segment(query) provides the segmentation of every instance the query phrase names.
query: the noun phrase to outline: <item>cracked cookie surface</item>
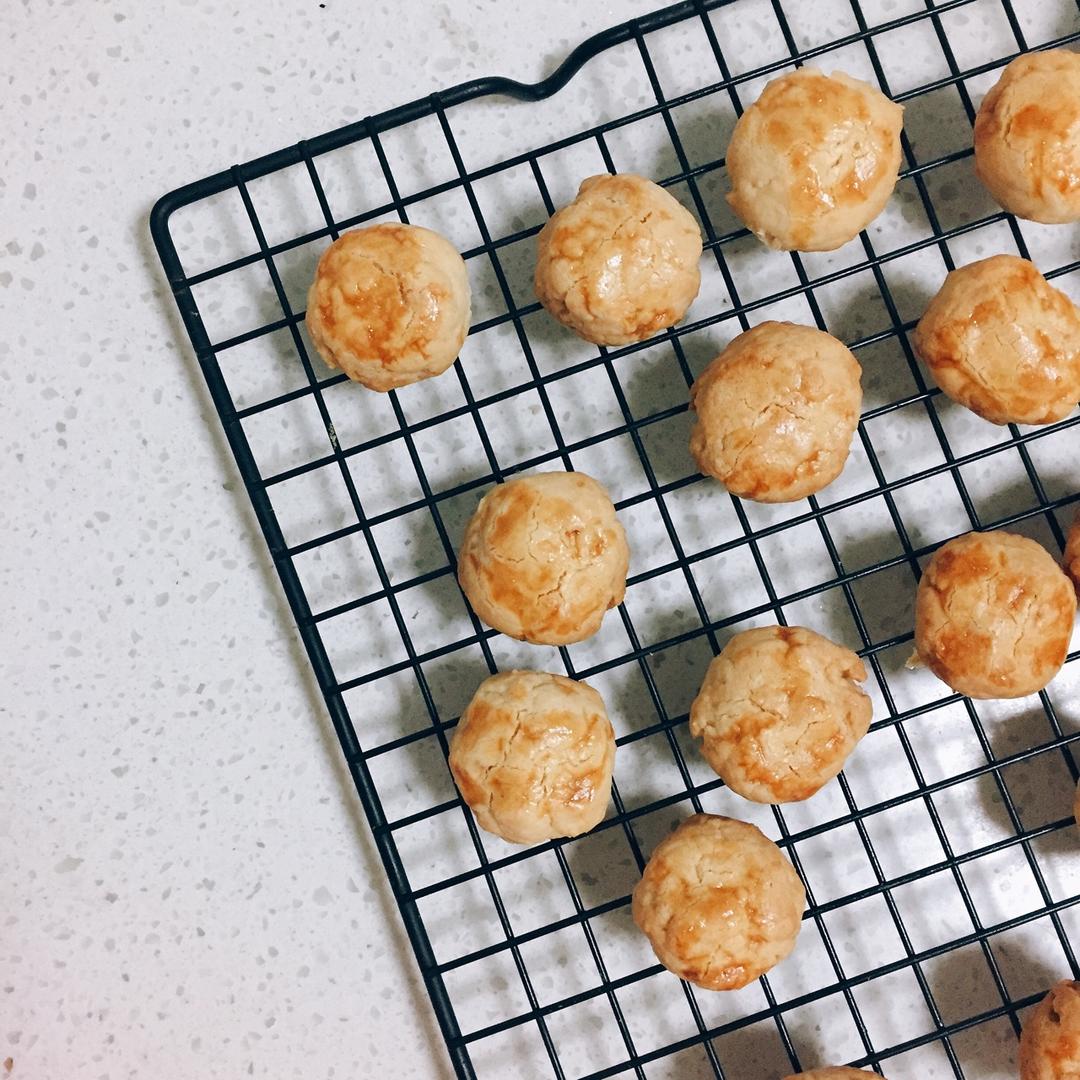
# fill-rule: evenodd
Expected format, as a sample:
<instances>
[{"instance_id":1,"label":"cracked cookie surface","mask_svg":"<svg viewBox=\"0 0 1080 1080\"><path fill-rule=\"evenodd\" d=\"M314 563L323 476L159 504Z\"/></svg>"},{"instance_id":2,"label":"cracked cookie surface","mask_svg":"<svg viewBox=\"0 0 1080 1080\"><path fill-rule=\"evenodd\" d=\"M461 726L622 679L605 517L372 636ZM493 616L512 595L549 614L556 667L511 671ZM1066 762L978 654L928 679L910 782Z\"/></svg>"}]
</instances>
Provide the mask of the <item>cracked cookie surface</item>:
<instances>
[{"instance_id":1,"label":"cracked cookie surface","mask_svg":"<svg viewBox=\"0 0 1080 1080\"><path fill-rule=\"evenodd\" d=\"M470 318L470 290L465 265L459 253L441 235L422 227L405 224L384 223L346 232L322 254L308 297L306 321L311 338L324 361L372 390L386 391L437 375L454 363L467 336Z\"/></svg>"},{"instance_id":2,"label":"cracked cookie surface","mask_svg":"<svg viewBox=\"0 0 1080 1080\"><path fill-rule=\"evenodd\" d=\"M493 675L481 684L461 717L450 746L449 765L462 796L482 828L511 842L526 844L584 833L603 820L609 799L615 751L614 733L600 695L586 684L545 672L511 671Z\"/></svg>"},{"instance_id":3,"label":"cracked cookie surface","mask_svg":"<svg viewBox=\"0 0 1080 1080\"><path fill-rule=\"evenodd\" d=\"M975 171L996 201L1005 209L1021 217L1047 224L1080 221L1080 55L1063 48L1023 54L1008 64L981 104L974 126Z\"/></svg>"},{"instance_id":4,"label":"cracked cookie surface","mask_svg":"<svg viewBox=\"0 0 1080 1080\"><path fill-rule=\"evenodd\" d=\"M914 348L946 395L992 423L1044 424L1059 421L1072 411L1080 397L1080 311L1066 294L1051 286L1031 262L1013 255L996 255L951 271L916 327L913 337Z\"/></svg>"},{"instance_id":5,"label":"cracked cookie surface","mask_svg":"<svg viewBox=\"0 0 1080 1080\"><path fill-rule=\"evenodd\" d=\"M686 820L654 849L631 899L634 922L646 934L660 962L671 972L708 990L736 990L761 976L792 952L805 906L805 889L795 870L776 845L752 824L714 815L696 814Z\"/></svg>"},{"instance_id":6,"label":"cracked cookie surface","mask_svg":"<svg viewBox=\"0 0 1080 1080\"><path fill-rule=\"evenodd\" d=\"M1028 1017L1021 1035L1019 1049L1020 1080L1080 1080L1080 982L1064 980L1056 984Z\"/></svg>"},{"instance_id":7,"label":"cracked cookie surface","mask_svg":"<svg viewBox=\"0 0 1080 1080\"><path fill-rule=\"evenodd\" d=\"M867 83L837 71L831 75L805 66L773 80L736 123L727 151L726 162L732 188L727 200L736 214L764 244L779 250L819 251L834 250L856 236L882 211L896 183L901 159L902 108Z\"/></svg>"},{"instance_id":8,"label":"cracked cookie surface","mask_svg":"<svg viewBox=\"0 0 1080 1080\"><path fill-rule=\"evenodd\" d=\"M1067 534L1063 557L1063 568L1079 591L1080 589L1080 512L1074 518Z\"/></svg>"},{"instance_id":9,"label":"cracked cookie surface","mask_svg":"<svg viewBox=\"0 0 1080 1080\"><path fill-rule=\"evenodd\" d=\"M574 200L551 217L538 235L538 258L533 282L539 300L552 316L590 342L603 345L622 345L647 338L681 320L699 291L702 238L696 219L672 196L653 181L631 174L593 176L583 181Z\"/></svg>"},{"instance_id":10,"label":"cracked cookie surface","mask_svg":"<svg viewBox=\"0 0 1080 1080\"><path fill-rule=\"evenodd\" d=\"M583 640L598 631L606 611L620 603L625 592L629 555L625 534L607 491L596 480L581 472L550 472L516 478L497 486L482 499L467 527L459 556L459 582L477 615L494 628L513 637L539 644L567 644Z\"/></svg>"},{"instance_id":11,"label":"cracked cookie surface","mask_svg":"<svg viewBox=\"0 0 1080 1080\"><path fill-rule=\"evenodd\" d=\"M862 399L861 368L851 351L831 335L811 327L785 322L766 322L737 336L694 382L689 400L698 417L691 434L690 449L701 471L721 481L733 494L763 502L791 502L821 490L841 473L858 423Z\"/></svg>"},{"instance_id":12,"label":"cracked cookie surface","mask_svg":"<svg viewBox=\"0 0 1080 1080\"><path fill-rule=\"evenodd\" d=\"M939 548L925 568L917 590L915 610L915 644L918 658L952 689L977 699L1015 698L1042 690L1062 667L1068 650L1078 601L1072 584L1048 552L1033 540L1003 531L964 534Z\"/></svg>"},{"instance_id":13,"label":"cracked cookie surface","mask_svg":"<svg viewBox=\"0 0 1080 1080\"><path fill-rule=\"evenodd\" d=\"M734 636L712 662L690 712L690 732L702 741L702 756L733 791L755 802L775 804L802 800L811 796L840 772L846 759L870 727L872 703L858 685L868 677L865 666L856 654L805 628L773 626L750 629Z\"/></svg>"}]
</instances>

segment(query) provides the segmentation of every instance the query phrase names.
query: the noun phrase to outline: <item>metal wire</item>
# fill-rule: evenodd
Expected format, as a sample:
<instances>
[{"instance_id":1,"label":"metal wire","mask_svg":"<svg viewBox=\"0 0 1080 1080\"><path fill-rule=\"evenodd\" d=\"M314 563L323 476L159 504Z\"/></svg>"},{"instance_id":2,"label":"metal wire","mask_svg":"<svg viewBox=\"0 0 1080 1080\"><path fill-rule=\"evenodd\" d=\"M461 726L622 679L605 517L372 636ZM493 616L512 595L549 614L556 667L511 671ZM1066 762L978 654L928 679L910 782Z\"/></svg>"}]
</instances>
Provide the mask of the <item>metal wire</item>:
<instances>
[{"instance_id":1,"label":"metal wire","mask_svg":"<svg viewBox=\"0 0 1080 1080\"><path fill-rule=\"evenodd\" d=\"M800 51L781 0L770 3L789 56L734 76L709 12L741 0L689 0L589 39L551 79L531 87L505 80L477 80L189 185L163 198L151 215L154 240L336 728L457 1074L474 1077L473 1052L484 1040L531 1025L537 1029L550 1075L567 1076L551 1017L600 999L610 1007L625 1058L589 1076L646 1075L647 1065L685 1050L699 1049L715 1076L725 1078L721 1038L769 1021L793 1071L801 1064L787 1024L793 1011L838 994L846 1004L863 1050L851 1063L882 1070L897 1056L938 1041L956 1078L965 1076L954 1037L1003 1016L1019 1032L1018 1013L1034 998L1012 998L990 942L995 936L1048 918L1074 977L1080 969L1060 915L1080 898L1053 899L1034 843L1071 823L1067 819L1026 828L1003 776L1008 768L1043 755L1060 755L1074 780L1078 774L1070 750L1080 733L1066 734L1046 692L1039 696L1054 738L999 758L971 701L954 694L907 709L898 707L881 663L883 654L911 640L910 632L875 641L855 589L863 578L895 568L908 568L914 588L921 558L934 548L913 544L895 500L904 489L937 476L950 478L972 528L992 528L1042 517L1060 545L1064 539L1055 512L1079 497L1049 498L1030 454L1033 443L1080 423L1080 417L1023 433L1013 425L1006 440L965 454L954 453L937 411L938 392L924 381L886 275L889 263L934 247L951 270L950 239L1005 221L1021 256L1029 254L1016 220L1000 212L946 230L941 226L926 177L970 155L967 146L930 161L919 161L905 136L902 178L912 181L932 235L880 254L863 232L863 259L814 278L799 255L791 255L797 285L743 303L727 254L747 230L716 231L699 184L724 166L722 158L693 166L674 119L679 106L720 94L740 114L743 84L846 45L863 44L882 90L890 90L875 38L925 20L938 39L949 75L894 97L903 102L953 85L971 122L975 115L965 82L1028 49L1012 0L997 0L1016 42L1014 53L966 71L957 63L942 16L976 0L949 0L871 27L858 0L850 0L856 33ZM644 643L625 605L618 612L629 646L618 655L578 668L565 647L560 654L569 675L586 679L627 664L639 671L656 719L619 737L623 747L655 736L668 747L682 788L630 809L615 786L615 810L592 835L618 830L640 871L645 862L634 824L658 812L685 805L697 811L721 781L695 782L676 734L687 719L667 709L648 659L701 638L716 652L724 628L766 613L782 624L789 605L838 589L886 705L873 730L894 730L915 783L915 789L860 807L842 774L839 781L846 812L810 827L794 828L774 809L781 844L804 878L799 844L847 826L854 829L873 874L873 885L820 901L808 886L808 915L822 941L830 971L826 986L781 1000L763 978L764 1008L710 1027L697 989L682 983L695 1034L645 1052L637 1048L621 992L661 972L655 964L612 978L595 923L630 903L625 895L589 906L579 887L562 840L489 858L470 813L456 797L392 819L386 814L370 769L383 756L431 739L445 756L456 717L441 714L425 665L475 646L489 671L497 670L489 631L470 613L468 634L424 650L415 645L400 603L404 592L455 574L455 555L444 513L450 501L519 472L551 464L573 469L573 454L627 436L642 466L647 489L618 502L620 512L647 503L662 525L674 558L632 576L630 587L670 574L679 575L689 594L698 625L659 641ZM659 480L645 444L651 428L685 412L684 403L635 418L618 375L621 360L664 339L671 345L678 374L689 388L694 376L683 345L688 336L730 318L746 329L755 310L802 296L819 328L827 328L817 295L828 286L865 271L872 276L889 319L888 328L849 344L857 350L895 339L917 391L863 413L858 436L875 484L824 506L811 497L807 509L777 523L754 527L739 499L730 499L741 535L688 553L667 501L699 476ZM593 142L610 172L615 170L607 136L654 115L663 122L679 170L662 183L686 187L732 307L672 329L661 337L541 372L530 340L528 318L540 305L516 303L499 253L534 236L536 227L494 238L475 192L476 183L516 166L527 166L548 214L555 209L543 170L547 154ZM389 395L396 428L343 448L334 429L325 394L345 376L317 377L300 331L303 313L292 308L276 261L289 251L390 213L407 222L413 205L455 189L464 195L481 241L463 256L490 258L504 311L471 327L473 335L504 325L512 328L529 372L526 381L490 394L476 393L460 363L454 369L464 403L415 422L407 418L395 392ZM535 101L559 90L592 56L619 44L635 44L655 103L569 137L470 172L453 129L452 108L495 91ZM186 272L169 226L175 211L230 189L238 193L255 240L253 252L194 273ZM303 399L312 400L327 434L326 453L277 473L261 476L242 422ZM270 277L281 315L215 343L207 334L193 290L260 263ZM419 905L454 888L483 881L502 939L448 960L437 960ZM302 386L236 408L218 361L228 351L278 331L288 333L305 378ZM346 680L336 677L320 631L336 617L385 604L404 651L404 659ZM273 500L281 484L324 469L341 476L354 521L290 547L279 525ZM375 590L313 612L296 569L297 558L349 536L361 538L379 583ZM463 1032L445 978L507 954L518 974L528 1008L478 1029ZM364 746L355 729L344 695L406 671L414 674L428 721L419 729ZM1019 850L1038 888L1038 908L988 927L981 919L962 870L985 856ZM854 993L859 986L903 971L912 973L934 1029L905 1042L876 1046ZM902 957L850 976L828 931L829 913L880 896L902 947ZM973 930L928 949L917 950L895 895L903 886L938 873L950 874ZM255 179L302 164L324 220L324 226L270 245L249 188ZM552 856L568 889L573 914L515 933L499 885L499 871ZM319 174L318 155L361 141L371 144L390 202L336 221ZM908 732L908 722L959 703L986 763L928 782ZM937 958L962 947L977 947L1001 1003L959 1022L947 1023L923 968ZM419 887L411 885L397 837L444 815L463 818L476 864ZM436 119L457 176L403 196L380 135L430 116ZM950 843L935 797L982 777L991 778L1013 834L959 853ZM866 823L875 815L910 804L924 806L944 858L926 867L889 878ZM574 927L581 929L597 985L541 1005L525 953L529 945ZM690 92L667 99L654 64L651 36L680 22L698 24L715 58L717 78ZM874 445L871 421L903 408L922 409L942 452L942 462L889 481ZM503 468L484 424L484 410L535 390L555 448ZM964 482L963 467L1012 449L1019 455L1036 503L995 521L983 521ZM470 418L488 467L483 475L435 492L416 440L440 423ZM550 393L560 381L592 369L607 377L622 421L578 440L564 439ZM774 585L760 546L772 536L813 523L829 556L832 578L782 595ZM693 570L699 563L741 549L748 552L762 583L766 601L721 619L711 619ZM854 570L847 568L829 526L835 514L880 497L901 547L898 555ZM379 513L367 513L349 461L391 444L402 446L418 478L421 498ZM387 571L377 528L419 510L430 513L445 564L398 581ZM1047 276L1066 275L1080 266L1074 261Z\"/></svg>"}]
</instances>

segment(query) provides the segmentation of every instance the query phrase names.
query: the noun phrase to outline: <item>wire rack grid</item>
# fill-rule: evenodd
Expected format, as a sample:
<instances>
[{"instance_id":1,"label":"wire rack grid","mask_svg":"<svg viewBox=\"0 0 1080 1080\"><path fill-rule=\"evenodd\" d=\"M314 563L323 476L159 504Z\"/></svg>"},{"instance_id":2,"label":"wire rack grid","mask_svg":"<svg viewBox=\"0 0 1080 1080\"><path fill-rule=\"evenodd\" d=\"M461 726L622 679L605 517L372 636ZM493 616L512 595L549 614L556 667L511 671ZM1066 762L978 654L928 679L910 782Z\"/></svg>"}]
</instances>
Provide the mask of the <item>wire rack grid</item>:
<instances>
[{"instance_id":1,"label":"wire rack grid","mask_svg":"<svg viewBox=\"0 0 1080 1080\"><path fill-rule=\"evenodd\" d=\"M1080 925L1080 870L1068 828L1080 721L1071 702L1076 652L1051 689L1023 702L970 702L902 664L911 648L911 599L923 559L947 536L1006 525L1057 546L1074 494L1074 415L1049 428L994 428L953 406L929 385L907 338L928 296L952 266L1001 249L1033 257L1056 284L1078 293L1076 233L1030 226L998 211L973 181L970 142L974 103L1014 54L1080 39L1078 5L1004 0L836 0L811 6L783 0L691 0L617 27L582 44L550 79L531 87L500 78L465 84L194 183L161 199L152 216L153 237L358 790L457 1075L765 1078L841 1060L902 1078L1012 1076L1022 1014L1057 976L1080 976L1071 936ZM723 149L735 119L768 78L805 61L867 77L905 106L904 167L891 208L866 232L835 254L787 256L763 250L723 204ZM849 342L864 366L865 409L846 473L818 497L784 508L742 503L694 472L686 447L688 385L727 340L765 317L812 322ZM876 722L838 781L804 805L762 809L735 798L703 765L686 732L687 710L709 660L735 630L773 621L807 624L856 648L869 664ZM456 590L454 551L469 513L493 482L535 468L585 468L612 488L634 552L626 600L592 641L554 651L515 644L480 624ZM612 813L587 837L519 849L478 832L446 769L447 738L480 678L513 665L564 671L604 692L619 738ZM705 810L753 820L778 841L807 883L808 911L795 955L756 984L734 994L705 994L663 972L629 922L629 893L652 846L689 812ZM702 293L683 324L648 342L610 350L585 345L546 319L528 288L536 231L585 175L605 170L653 174L697 214L706 242ZM477 319L457 365L439 379L385 395L370 394L323 366L303 327L304 294L320 251L345 228L380 219L410 220L444 230L467 258Z\"/></svg>"}]
</instances>

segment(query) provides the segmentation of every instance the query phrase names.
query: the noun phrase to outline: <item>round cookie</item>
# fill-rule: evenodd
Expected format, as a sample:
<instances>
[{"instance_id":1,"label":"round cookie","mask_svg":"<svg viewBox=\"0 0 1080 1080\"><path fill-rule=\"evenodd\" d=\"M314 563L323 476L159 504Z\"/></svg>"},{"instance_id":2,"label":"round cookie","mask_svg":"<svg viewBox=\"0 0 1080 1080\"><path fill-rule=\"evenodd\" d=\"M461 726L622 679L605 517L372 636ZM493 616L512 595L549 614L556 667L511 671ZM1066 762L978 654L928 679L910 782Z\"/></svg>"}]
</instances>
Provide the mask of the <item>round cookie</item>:
<instances>
[{"instance_id":1,"label":"round cookie","mask_svg":"<svg viewBox=\"0 0 1080 1080\"><path fill-rule=\"evenodd\" d=\"M810 327L784 322L766 322L737 336L694 382L689 401L698 414L689 447L701 471L721 481L734 495L764 502L791 502L821 490L842 472L862 409L861 368L851 351L831 335Z\"/></svg>"},{"instance_id":2,"label":"round cookie","mask_svg":"<svg viewBox=\"0 0 1080 1080\"><path fill-rule=\"evenodd\" d=\"M459 557L459 582L477 615L494 628L513 637L535 643L561 645L583 640L599 630L605 612L623 600L630 554L624 532L607 491L595 480L580 472L551 472L516 478L494 488L480 502L467 527Z\"/></svg>"},{"instance_id":3,"label":"round cookie","mask_svg":"<svg viewBox=\"0 0 1080 1080\"><path fill-rule=\"evenodd\" d=\"M1063 557L1063 568L1078 590L1080 590L1080 513L1074 519L1067 534Z\"/></svg>"},{"instance_id":4,"label":"round cookie","mask_svg":"<svg viewBox=\"0 0 1080 1080\"><path fill-rule=\"evenodd\" d=\"M601 697L593 688L562 676L542 672L512 671L494 675L483 681L463 713L452 738L448 762L462 796L483 829L514 843L529 844L588 832L603 819L609 800L616 744L614 734Z\"/></svg>"},{"instance_id":5,"label":"round cookie","mask_svg":"<svg viewBox=\"0 0 1080 1080\"><path fill-rule=\"evenodd\" d=\"M754 802L776 804L807 799L838 774L851 751L868 730L872 711L871 700L857 685L868 677L864 664L857 655L806 628L773 626L751 629L736 635L712 662L690 712L690 732L703 740L702 753L710 765L733 791Z\"/></svg>"},{"instance_id":6,"label":"round cookie","mask_svg":"<svg viewBox=\"0 0 1080 1080\"><path fill-rule=\"evenodd\" d=\"M467 335L470 321L470 289L464 260L445 238L429 229L407 224L382 223L344 233L322 254L309 292L306 321L312 341L325 362L368 388L379 391L389 391L441 373L455 361Z\"/></svg>"},{"instance_id":7,"label":"round cookie","mask_svg":"<svg viewBox=\"0 0 1080 1080\"><path fill-rule=\"evenodd\" d=\"M896 184L901 158L902 108L867 83L837 71L830 76L805 66L773 80L736 123L725 160L733 189L727 199L737 216L767 245L780 250L833 251L856 236L882 211Z\"/></svg>"},{"instance_id":8,"label":"round cookie","mask_svg":"<svg viewBox=\"0 0 1080 1080\"><path fill-rule=\"evenodd\" d=\"M1055 985L1029 1016L1022 1030L1019 1047L1019 1064L1020 1080L1080 1080L1080 982L1064 980Z\"/></svg>"},{"instance_id":9,"label":"round cookie","mask_svg":"<svg viewBox=\"0 0 1080 1080\"><path fill-rule=\"evenodd\" d=\"M688 818L655 848L631 897L634 922L646 934L660 962L671 972L708 990L736 990L764 974L793 950L805 904L805 890L795 870L773 842L752 825L721 816L697 814Z\"/></svg>"},{"instance_id":10,"label":"round cookie","mask_svg":"<svg viewBox=\"0 0 1080 1080\"><path fill-rule=\"evenodd\" d=\"M784 1080L867 1080L871 1078L881 1080L878 1074L867 1070L860 1070L848 1067L825 1067L795 1074L790 1076Z\"/></svg>"},{"instance_id":11,"label":"round cookie","mask_svg":"<svg viewBox=\"0 0 1080 1080\"><path fill-rule=\"evenodd\" d=\"M1077 601L1072 584L1045 549L1031 539L1001 531L970 533L951 540L936 551L924 571L918 587L915 608L915 644L918 658L954 690L978 699L1013 698L1035 693L1047 685L1064 663L1072 633Z\"/></svg>"},{"instance_id":12,"label":"round cookie","mask_svg":"<svg viewBox=\"0 0 1080 1080\"><path fill-rule=\"evenodd\" d=\"M913 345L945 394L992 423L1044 424L1059 421L1071 412L1080 397L1080 311L1064 293L1052 287L1029 261L1010 255L997 255L951 271L914 330Z\"/></svg>"},{"instance_id":13,"label":"round cookie","mask_svg":"<svg viewBox=\"0 0 1080 1080\"><path fill-rule=\"evenodd\" d=\"M1005 209L1018 216L1042 223L1066 223L1080 220L1080 54L1061 49L1025 53L1008 64L981 104L974 126L975 171L996 201Z\"/></svg>"},{"instance_id":14,"label":"round cookie","mask_svg":"<svg viewBox=\"0 0 1080 1080\"><path fill-rule=\"evenodd\" d=\"M602 345L621 345L643 340L681 320L699 291L702 237L696 220L671 194L650 180L631 174L604 175L584 179L575 200L555 213L540 231L534 281L537 297L552 316L590 342Z\"/></svg>"}]
</instances>

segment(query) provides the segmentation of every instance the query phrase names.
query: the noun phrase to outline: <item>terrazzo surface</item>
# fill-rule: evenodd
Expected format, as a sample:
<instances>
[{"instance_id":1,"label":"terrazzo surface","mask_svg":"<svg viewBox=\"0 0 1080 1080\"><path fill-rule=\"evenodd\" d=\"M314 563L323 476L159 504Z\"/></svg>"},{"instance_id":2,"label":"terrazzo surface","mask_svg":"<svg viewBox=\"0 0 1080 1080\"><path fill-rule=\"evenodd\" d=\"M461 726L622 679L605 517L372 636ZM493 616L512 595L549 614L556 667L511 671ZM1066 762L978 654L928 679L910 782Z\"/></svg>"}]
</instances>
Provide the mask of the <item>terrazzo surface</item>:
<instances>
[{"instance_id":1,"label":"terrazzo surface","mask_svg":"<svg viewBox=\"0 0 1080 1080\"><path fill-rule=\"evenodd\" d=\"M145 221L159 194L212 171L473 76L503 73L538 79L584 36L655 6L639 3L351 2L27 2L5 4L0 139L0 462L5 548L0 579L0 1075L36 1080L92 1078L446 1076L449 1066L336 744L157 266Z\"/></svg>"},{"instance_id":2,"label":"terrazzo surface","mask_svg":"<svg viewBox=\"0 0 1080 1080\"><path fill-rule=\"evenodd\" d=\"M309 0L20 3L6 7L0 151L0 486L6 548L0 590L0 1078L448 1077L449 1065L339 749L149 239L146 217L157 196L203 175L477 75L541 78L584 36L657 6L651 2L316 3ZM940 1042L917 1041L936 1026L906 958L968 934L970 918L947 871L892 889L889 909L873 884L940 863L944 836L956 852L977 852L1015 834L1002 789L1026 830L1066 818L1073 790L1064 752L1023 755L1054 737L1035 699L928 710L902 730L884 721L860 745L839 783L783 814L819 904L867 889L866 899L828 912L836 956L809 920L794 958L769 981L782 1002L895 961L892 973L785 1013L785 1031L805 1068L864 1056L852 1003L878 1046L919 1043L887 1062L891 1080L956 1076ZM710 620L773 621L761 580L730 501L716 485L688 480L686 389L666 342L635 352L610 380L591 349L538 314L525 321L539 372L582 371L545 382L549 405L574 461L611 488L634 549L625 610L652 656L647 666L607 664L630 648L618 618L567 654L604 694L621 740L615 780L630 811L685 789L676 761L699 787L712 778L684 731L655 732L654 690L670 718L684 714L713 652L629 436L590 439L625 423L613 382L637 418L672 411L640 435ZM504 941L478 860L509 860L494 875L518 935L626 895L638 871L622 833L612 828L562 848L579 895L569 895L552 851L515 863L509 845L470 837L458 809L395 833L414 889L466 871L462 885L424 897L420 909L440 961ZM893 562L851 584L866 625L857 629L841 588L813 592L836 568L804 505L745 507L785 615L856 648L910 631L913 579L884 499L855 500L878 483L859 441L841 478L824 493L833 540L849 570ZM971 526L923 404L882 411L917 391L873 276L864 270L815 290L820 317L837 337L863 344L865 431L887 480L897 480L894 503L913 547L929 546ZM913 250L883 266L899 320L915 319L944 272L933 231L959 229L948 250L959 264L1016 244L963 158L925 174L939 222L932 227L910 176L868 233L877 251ZM653 102L632 41L589 66L557 99L537 106L486 100L452 113L459 145L470 170ZM519 389L483 411L492 454L510 468L556 442L511 326L505 320L468 340L460 368L482 393ZM436 571L446 556L428 512L394 513L421 491L401 439L352 457L390 578L397 583ZM1046 881L1041 892L1017 846L965 862L964 876L983 927L1080 894L1076 849L1061 829L1032 843ZM462 384L447 376L400 392L426 479L436 491L488 480L489 458L466 418L423 427L423 420L462 406ZM437 741L428 737L371 760L375 785L392 820L454 798ZM790 260L743 236L725 246L725 261L754 316L812 320ZM244 419L264 477L325 455L327 432L309 396ZM507 950L449 972L448 991L467 1030L529 1009ZM209 335L219 342L281 315L269 278L248 267L196 287ZM567 1076L622 1062L626 1046L602 996L548 1016ZM375 605L321 625L337 678L359 677L404 656L389 614ZM395 740L430 721L409 669L354 690L347 702L367 747ZM1066 965L1055 928L1043 917L993 937L993 954L1013 1000L1044 988ZM296 387L304 374L281 333L219 354L229 391L240 408ZM177 213L172 233L191 271L251 253L242 206L226 201ZM660 973L618 988L638 1048L663 1046L696 1032L677 981ZM975 946L929 958L920 973L946 1024L1001 1004ZM319 470L273 486L273 504L291 545L353 521L351 507ZM376 589L369 553L352 541L320 547L295 560L314 611ZM988 524L1029 508L1035 497L1019 453L1010 448L960 469L971 505ZM743 0L713 17L737 73L788 57L771 0ZM448 575L400 592L401 610L418 651L467 637L472 624ZM570 928L522 947L540 1003L557 1002L600 981ZM971 138L960 95L947 88L908 100L905 127L919 161L946 156ZM961 66L996 62L1016 47L999 0L977 0L942 15ZM949 76L928 19L875 39L894 94ZM271 244L323 227L311 190L286 173L250 188ZM540 224L546 210L525 167L475 184L494 238ZM758 1080L789 1071L790 1056L768 1018L716 1041L729 1080ZM404 192L456 175L436 129L417 124L383 139ZM950 1050L970 1080L1014 1077L1015 1031L1001 1017L955 1035ZM701 86L714 59L697 25L656 38L657 77L670 97ZM342 447L397 428L386 399L339 383L324 393ZM607 137L615 165L660 177L680 172L665 126L653 117ZM943 692L927 672L906 672L907 642L881 653L874 712L920 710ZM675 118L691 161L714 160L735 119L731 102L721 94L680 105ZM434 709L450 722L488 668L473 645L424 666ZM533 1023L475 1055L482 1076L551 1075ZM591 922L612 979L649 967L647 948L620 906ZM784 2L794 43L804 49L853 32L852 4ZM319 170L338 221L372 208L349 148L320 158ZM1075 492L1071 427L1027 444L1050 499ZM1012 2L1030 45L1080 30L1073 0ZM545 179L556 204L605 163L589 142L545 158ZM933 405L954 454L978 453L1007 434L938 398ZM458 190L415 207L463 250L479 245L476 222ZM1062 268L1080 256L1076 229L1024 225L1018 233L1043 268ZM702 999L705 1022L722 1025L766 1007L760 986ZM698 372L737 329L727 318L683 337L687 371ZM324 239L277 258L286 294L299 304ZM1071 663L1048 692L1066 735L1076 730L1080 665ZM709 260L689 322L731 310L733 297ZM561 668L558 653L492 637L497 665ZM528 303L532 241L500 249L511 295ZM473 256L474 322L498 318L506 297ZM933 823L918 789L978 768L991 756L1018 755L1016 765L939 790ZM650 1080L714 1075L697 1047L647 1067ZM687 810L680 802L633 824L646 852ZM811 278L842 270L864 256L859 242L803 261ZM771 814L713 789L704 806L777 829ZM719 234L734 228L718 171L699 180ZM870 25L926 10L923 0L861 0ZM442 501L442 520L455 544L481 488ZM872 868L854 826L817 827L895 798L863 820L879 857ZM853 42L824 61L871 78L866 50ZM995 77L991 67L966 82L976 103ZM1052 547L1046 520L1034 516L1019 527ZM1061 909L1063 932L1080 934L1080 907ZM1054 281L1080 300L1075 270Z\"/></svg>"}]
</instances>

